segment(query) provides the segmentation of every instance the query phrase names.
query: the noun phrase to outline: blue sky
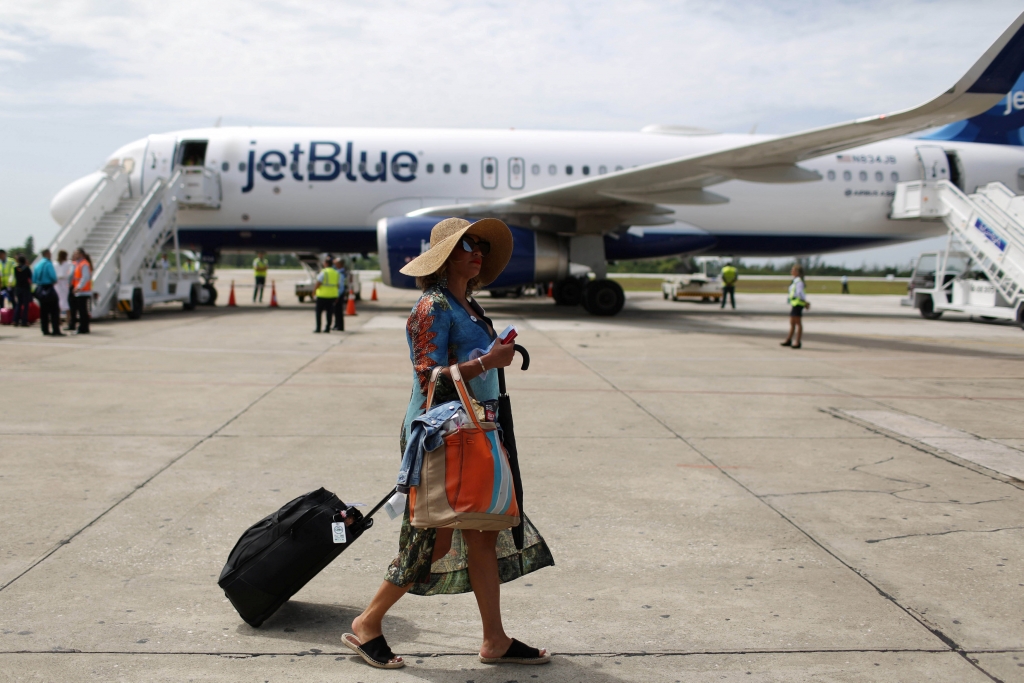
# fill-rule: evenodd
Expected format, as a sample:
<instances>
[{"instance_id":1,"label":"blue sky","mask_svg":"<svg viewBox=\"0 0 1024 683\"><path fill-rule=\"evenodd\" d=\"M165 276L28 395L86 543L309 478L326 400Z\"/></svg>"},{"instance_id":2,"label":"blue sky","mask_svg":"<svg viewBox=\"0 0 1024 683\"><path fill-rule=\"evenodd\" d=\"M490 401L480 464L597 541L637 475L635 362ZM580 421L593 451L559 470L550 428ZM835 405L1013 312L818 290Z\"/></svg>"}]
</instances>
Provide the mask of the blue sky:
<instances>
[{"instance_id":1,"label":"blue sky","mask_svg":"<svg viewBox=\"0 0 1024 683\"><path fill-rule=\"evenodd\" d=\"M51 197L65 184L99 167L114 148L150 133L213 124L363 125L635 130L651 123L693 125L728 131L787 132L911 106L947 89L1021 11L1014 2L601 2L456 2L336 2L240 1L147 3L124 0L3 0L0 13L0 245L18 244L29 234L47 242L57 230L47 211ZM904 263L921 247L907 246L829 256L829 262Z\"/></svg>"}]
</instances>

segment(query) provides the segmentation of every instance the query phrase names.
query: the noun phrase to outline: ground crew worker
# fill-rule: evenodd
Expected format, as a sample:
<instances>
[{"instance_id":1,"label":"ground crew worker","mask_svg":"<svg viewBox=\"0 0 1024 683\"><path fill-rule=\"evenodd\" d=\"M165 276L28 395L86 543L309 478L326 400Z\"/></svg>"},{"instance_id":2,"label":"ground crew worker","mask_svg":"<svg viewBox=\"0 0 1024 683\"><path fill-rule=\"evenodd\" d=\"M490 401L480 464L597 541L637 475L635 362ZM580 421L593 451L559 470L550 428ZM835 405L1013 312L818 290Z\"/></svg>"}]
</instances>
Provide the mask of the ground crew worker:
<instances>
[{"instance_id":1,"label":"ground crew worker","mask_svg":"<svg viewBox=\"0 0 1024 683\"><path fill-rule=\"evenodd\" d=\"M14 271L16 264L14 258L8 258L6 250L0 249L0 307L4 307L5 299L10 301L10 307L13 308L14 304L14 297L13 293L14 281Z\"/></svg>"},{"instance_id":2,"label":"ground crew worker","mask_svg":"<svg viewBox=\"0 0 1024 683\"><path fill-rule=\"evenodd\" d=\"M74 269L71 282L72 286L71 309L69 327L76 334L90 334L90 325L89 300L92 295L91 279L92 275L92 269L90 261L83 250L76 249L72 257L74 264Z\"/></svg>"},{"instance_id":3,"label":"ground crew worker","mask_svg":"<svg viewBox=\"0 0 1024 683\"><path fill-rule=\"evenodd\" d=\"M339 274L332 266L332 262L329 258L324 261L323 266L316 278L317 283L314 293L316 300L316 326L315 333L321 332L321 314L326 312L326 325L323 329L324 334L331 331L334 310L339 296Z\"/></svg>"},{"instance_id":4,"label":"ground crew worker","mask_svg":"<svg viewBox=\"0 0 1024 683\"><path fill-rule=\"evenodd\" d=\"M253 262L253 266L255 282L253 297L253 303L257 303L257 294L260 304L262 300L267 273L268 267L268 263L264 252L259 252Z\"/></svg>"},{"instance_id":5,"label":"ground crew worker","mask_svg":"<svg viewBox=\"0 0 1024 683\"><path fill-rule=\"evenodd\" d=\"M731 304L733 309L736 309L735 296L735 285L738 279L737 269L731 263L722 268L721 275L723 286L723 290L721 308L725 308L727 298L731 296Z\"/></svg>"},{"instance_id":6,"label":"ground crew worker","mask_svg":"<svg viewBox=\"0 0 1024 683\"><path fill-rule=\"evenodd\" d=\"M795 263L791 270L793 280L789 287L788 302L791 308L790 317L790 327L789 334L786 339L781 345L794 348L801 348L802 328L802 314L804 309L810 310L810 304L806 299L803 267Z\"/></svg>"},{"instance_id":7,"label":"ground crew worker","mask_svg":"<svg viewBox=\"0 0 1024 683\"><path fill-rule=\"evenodd\" d=\"M841 294L850 294L849 285L849 280L847 275L843 274L841 277Z\"/></svg>"},{"instance_id":8,"label":"ground crew worker","mask_svg":"<svg viewBox=\"0 0 1024 683\"><path fill-rule=\"evenodd\" d=\"M334 260L333 267L338 272L339 278L339 295L336 301L335 307L334 330L339 331L344 331L344 318L347 295L347 277L346 270L343 259L339 257Z\"/></svg>"}]
</instances>

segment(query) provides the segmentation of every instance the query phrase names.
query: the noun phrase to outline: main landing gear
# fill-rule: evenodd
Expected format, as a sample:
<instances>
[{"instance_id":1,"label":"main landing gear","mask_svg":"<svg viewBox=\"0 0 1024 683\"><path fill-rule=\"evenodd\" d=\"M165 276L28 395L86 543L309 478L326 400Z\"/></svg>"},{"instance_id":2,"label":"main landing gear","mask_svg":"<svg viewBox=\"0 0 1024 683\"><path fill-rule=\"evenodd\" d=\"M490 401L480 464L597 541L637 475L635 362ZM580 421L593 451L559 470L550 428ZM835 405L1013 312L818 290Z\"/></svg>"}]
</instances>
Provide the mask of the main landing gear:
<instances>
[{"instance_id":1,"label":"main landing gear","mask_svg":"<svg viewBox=\"0 0 1024 683\"><path fill-rule=\"evenodd\" d=\"M584 278L568 278L553 284L553 295L556 305L567 306L574 306L582 304L585 310L593 315L604 316L614 316L622 310L625 300L624 290L617 282L607 279L599 279L591 281Z\"/></svg>"}]
</instances>

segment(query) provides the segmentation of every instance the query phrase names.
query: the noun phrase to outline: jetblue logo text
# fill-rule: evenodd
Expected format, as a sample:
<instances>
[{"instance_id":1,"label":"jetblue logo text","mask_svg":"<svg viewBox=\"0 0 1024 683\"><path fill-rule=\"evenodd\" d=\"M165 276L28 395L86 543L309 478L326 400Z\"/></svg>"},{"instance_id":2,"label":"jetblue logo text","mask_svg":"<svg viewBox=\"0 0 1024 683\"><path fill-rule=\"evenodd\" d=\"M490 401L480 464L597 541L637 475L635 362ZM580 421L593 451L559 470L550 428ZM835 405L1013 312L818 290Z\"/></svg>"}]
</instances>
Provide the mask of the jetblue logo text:
<instances>
[{"instance_id":1,"label":"jetblue logo text","mask_svg":"<svg viewBox=\"0 0 1024 683\"><path fill-rule=\"evenodd\" d=\"M1003 114L1005 116L1010 114L1015 110L1020 110L1024 109L1024 91L1013 91L1006 96L1006 108Z\"/></svg>"},{"instance_id":2,"label":"jetblue logo text","mask_svg":"<svg viewBox=\"0 0 1024 683\"><path fill-rule=\"evenodd\" d=\"M385 150L371 156L367 151L359 151L356 162L353 142L347 142L344 146L332 141L311 141L306 150L297 142L288 151L270 150L261 153L250 149L246 166L247 180L241 192L248 193L253 189L256 173L269 182L282 181L289 174L295 181L328 182L344 177L347 181L386 182L389 176L399 182L415 181L418 162L416 155L407 151L401 151L389 156Z\"/></svg>"}]
</instances>

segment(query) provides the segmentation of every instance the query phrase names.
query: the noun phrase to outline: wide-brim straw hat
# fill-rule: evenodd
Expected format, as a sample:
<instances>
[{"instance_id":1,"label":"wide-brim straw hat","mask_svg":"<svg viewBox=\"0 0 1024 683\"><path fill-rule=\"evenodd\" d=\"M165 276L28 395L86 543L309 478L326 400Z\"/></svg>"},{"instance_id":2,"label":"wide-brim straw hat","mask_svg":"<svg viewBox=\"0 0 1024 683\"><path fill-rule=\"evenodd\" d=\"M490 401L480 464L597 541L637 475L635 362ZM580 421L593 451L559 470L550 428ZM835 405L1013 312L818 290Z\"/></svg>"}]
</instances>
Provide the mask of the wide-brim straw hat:
<instances>
[{"instance_id":1,"label":"wide-brim straw hat","mask_svg":"<svg viewBox=\"0 0 1024 683\"><path fill-rule=\"evenodd\" d=\"M453 217L442 220L431 229L430 248L401 268L400 272L411 277L425 277L438 271L445 263L454 249L458 246L462 237L467 234L477 237L490 243L490 252L484 256L478 278L481 287L493 282L504 269L510 260L513 249L513 236L507 225L499 219L485 218L472 223L462 218Z\"/></svg>"}]
</instances>

